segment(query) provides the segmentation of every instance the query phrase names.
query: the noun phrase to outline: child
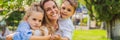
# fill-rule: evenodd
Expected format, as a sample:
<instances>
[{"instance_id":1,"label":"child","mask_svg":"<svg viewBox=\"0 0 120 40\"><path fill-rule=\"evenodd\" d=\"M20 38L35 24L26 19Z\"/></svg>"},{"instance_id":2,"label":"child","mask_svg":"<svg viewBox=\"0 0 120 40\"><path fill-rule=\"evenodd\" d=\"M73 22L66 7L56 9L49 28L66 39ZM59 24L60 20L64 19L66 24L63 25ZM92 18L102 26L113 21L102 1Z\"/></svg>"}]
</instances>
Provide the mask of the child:
<instances>
[{"instance_id":1,"label":"child","mask_svg":"<svg viewBox=\"0 0 120 40\"><path fill-rule=\"evenodd\" d=\"M43 36L48 35L48 31L47 27L43 26L42 24L43 20L42 22L43 18L43 15L44 11L40 8L38 3L34 3L33 5L32 3L30 10L26 10L29 12L24 16L24 20L27 21L27 19L30 14L29 15L30 11L39 11L38 12L43 14L39 15L38 16L42 16L37 18L40 19L40 18L42 19L38 21L42 23L37 23L41 25L42 26L38 28L40 29L34 29L36 30L32 29L31 32L32 30L32 35L35 36ZM31 24L33 23L30 24L33 25L36 23ZM31 21L28 22L31 23L29 22L33 22ZM34 15L36 16L38 15ZM35 13L36 12L34 12L34 13Z\"/></svg>"},{"instance_id":2,"label":"child","mask_svg":"<svg viewBox=\"0 0 120 40\"><path fill-rule=\"evenodd\" d=\"M44 12L39 6L39 4L34 4L28 9L30 10L27 10L25 15L22 21L19 25L17 31L13 34L7 36L7 40L11 40L9 39L13 40L11 39L16 40L46 40L50 39L50 36L48 35L48 31L46 27L42 26L43 16L44 18ZM47 36L44 36L45 35ZM40 38L40 36L41 36L41 37Z\"/></svg>"},{"instance_id":3,"label":"child","mask_svg":"<svg viewBox=\"0 0 120 40\"><path fill-rule=\"evenodd\" d=\"M74 26L73 23L70 18L75 12L77 4L74 0L63 0L63 2L60 9L60 13L61 17L58 22L58 23L60 27L61 32L62 31L61 35L62 34L61 36L63 37L63 40L72 40L72 34L74 30Z\"/></svg>"}]
</instances>

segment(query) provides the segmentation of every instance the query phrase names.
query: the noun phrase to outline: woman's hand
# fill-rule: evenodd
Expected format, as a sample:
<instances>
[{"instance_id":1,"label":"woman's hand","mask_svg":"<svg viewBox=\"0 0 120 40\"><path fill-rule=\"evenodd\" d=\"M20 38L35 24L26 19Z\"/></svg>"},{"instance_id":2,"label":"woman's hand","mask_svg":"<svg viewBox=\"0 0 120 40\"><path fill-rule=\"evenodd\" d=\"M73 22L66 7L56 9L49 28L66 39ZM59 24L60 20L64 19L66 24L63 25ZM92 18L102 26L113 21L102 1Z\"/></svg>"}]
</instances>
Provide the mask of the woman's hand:
<instances>
[{"instance_id":1,"label":"woman's hand","mask_svg":"<svg viewBox=\"0 0 120 40\"><path fill-rule=\"evenodd\" d=\"M61 36L59 35L52 35L50 39L51 40L61 40Z\"/></svg>"}]
</instances>

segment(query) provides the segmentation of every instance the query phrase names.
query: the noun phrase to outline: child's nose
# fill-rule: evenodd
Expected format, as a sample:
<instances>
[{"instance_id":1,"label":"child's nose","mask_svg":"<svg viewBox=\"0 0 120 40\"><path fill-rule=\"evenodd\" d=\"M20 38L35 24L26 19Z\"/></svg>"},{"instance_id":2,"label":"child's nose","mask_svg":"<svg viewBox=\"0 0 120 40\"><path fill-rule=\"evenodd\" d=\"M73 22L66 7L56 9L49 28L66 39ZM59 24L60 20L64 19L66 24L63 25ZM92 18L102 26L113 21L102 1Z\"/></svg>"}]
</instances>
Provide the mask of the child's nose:
<instances>
[{"instance_id":1,"label":"child's nose","mask_svg":"<svg viewBox=\"0 0 120 40\"><path fill-rule=\"evenodd\" d=\"M63 13L67 13L67 10L64 10Z\"/></svg>"},{"instance_id":2,"label":"child's nose","mask_svg":"<svg viewBox=\"0 0 120 40\"><path fill-rule=\"evenodd\" d=\"M39 21L34 22L38 25L39 23Z\"/></svg>"}]
</instances>

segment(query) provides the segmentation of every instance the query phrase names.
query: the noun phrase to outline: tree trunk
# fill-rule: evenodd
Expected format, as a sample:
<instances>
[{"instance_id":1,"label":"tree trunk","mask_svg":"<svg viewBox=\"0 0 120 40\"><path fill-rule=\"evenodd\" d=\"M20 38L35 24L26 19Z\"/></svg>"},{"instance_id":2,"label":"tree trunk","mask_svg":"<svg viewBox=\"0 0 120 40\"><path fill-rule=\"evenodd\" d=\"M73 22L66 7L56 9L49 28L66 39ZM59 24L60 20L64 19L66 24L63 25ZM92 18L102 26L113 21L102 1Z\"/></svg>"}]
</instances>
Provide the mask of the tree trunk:
<instances>
[{"instance_id":1,"label":"tree trunk","mask_svg":"<svg viewBox=\"0 0 120 40\"><path fill-rule=\"evenodd\" d=\"M113 24L112 27L112 39L115 40L120 40L120 19L115 19L112 24Z\"/></svg>"},{"instance_id":2,"label":"tree trunk","mask_svg":"<svg viewBox=\"0 0 120 40\"><path fill-rule=\"evenodd\" d=\"M114 19L109 22L107 22L107 26L108 38L111 38L113 40L120 40L120 19L116 18L118 19Z\"/></svg>"}]
</instances>

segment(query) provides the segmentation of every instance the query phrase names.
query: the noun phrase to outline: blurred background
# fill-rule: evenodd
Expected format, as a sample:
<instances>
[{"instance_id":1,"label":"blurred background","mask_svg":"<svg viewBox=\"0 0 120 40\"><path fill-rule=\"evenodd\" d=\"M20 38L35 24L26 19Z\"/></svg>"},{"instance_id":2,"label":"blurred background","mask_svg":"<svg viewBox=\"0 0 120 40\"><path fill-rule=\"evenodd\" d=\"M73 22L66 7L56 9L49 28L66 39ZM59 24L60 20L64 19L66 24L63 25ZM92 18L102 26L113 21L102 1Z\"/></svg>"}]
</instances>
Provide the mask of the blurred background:
<instances>
[{"instance_id":1,"label":"blurred background","mask_svg":"<svg viewBox=\"0 0 120 40\"><path fill-rule=\"evenodd\" d=\"M76 29L75 30L73 36L73 40L120 40L120 0L74 0L78 2L78 8L77 8L75 13L71 18ZM4 40L5 36L8 34L15 32L16 29L18 25L25 13L25 8L26 10L28 6L29 7L30 4L34 2L40 2L40 0L0 0L0 40ZM60 7L60 6L62 2L62 0L55 0L57 3L59 7Z\"/></svg>"}]
</instances>

